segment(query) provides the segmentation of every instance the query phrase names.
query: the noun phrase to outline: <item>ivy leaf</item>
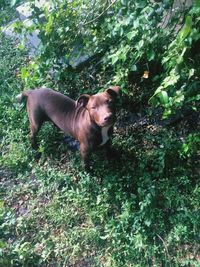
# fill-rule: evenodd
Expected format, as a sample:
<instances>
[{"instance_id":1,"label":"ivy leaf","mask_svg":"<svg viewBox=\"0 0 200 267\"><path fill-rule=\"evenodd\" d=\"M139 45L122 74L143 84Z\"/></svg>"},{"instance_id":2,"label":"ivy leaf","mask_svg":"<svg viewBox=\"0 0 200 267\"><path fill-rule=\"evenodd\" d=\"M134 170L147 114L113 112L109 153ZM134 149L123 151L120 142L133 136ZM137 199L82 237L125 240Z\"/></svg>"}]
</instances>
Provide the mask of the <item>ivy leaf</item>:
<instances>
[{"instance_id":1,"label":"ivy leaf","mask_svg":"<svg viewBox=\"0 0 200 267\"><path fill-rule=\"evenodd\" d=\"M122 5L126 6L124 5L126 5L126 0L121 0Z\"/></svg>"},{"instance_id":2,"label":"ivy leaf","mask_svg":"<svg viewBox=\"0 0 200 267\"><path fill-rule=\"evenodd\" d=\"M144 40L140 40L138 44L137 50L138 49L139 50L143 48L144 44Z\"/></svg>"},{"instance_id":3,"label":"ivy leaf","mask_svg":"<svg viewBox=\"0 0 200 267\"><path fill-rule=\"evenodd\" d=\"M162 83L163 88L166 88L170 86L174 86L178 81L180 77L180 75L176 73L174 73L172 72L171 74L164 79L163 84Z\"/></svg>"},{"instance_id":4,"label":"ivy leaf","mask_svg":"<svg viewBox=\"0 0 200 267\"><path fill-rule=\"evenodd\" d=\"M133 71L137 71L137 67L134 63L134 65L132 65L130 70Z\"/></svg>"},{"instance_id":5,"label":"ivy leaf","mask_svg":"<svg viewBox=\"0 0 200 267\"><path fill-rule=\"evenodd\" d=\"M135 31L131 31L133 32L129 32L127 35L128 39L131 40L132 40L132 38L136 36L137 32Z\"/></svg>"},{"instance_id":6,"label":"ivy leaf","mask_svg":"<svg viewBox=\"0 0 200 267\"><path fill-rule=\"evenodd\" d=\"M108 234L104 236L100 236L100 239L105 240L109 238L109 234Z\"/></svg>"},{"instance_id":7,"label":"ivy leaf","mask_svg":"<svg viewBox=\"0 0 200 267\"><path fill-rule=\"evenodd\" d=\"M147 52L147 56L149 61L151 61L155 59L155 52L152 50L151 50Z\"/></svg>"},{"instance_id":8,"label":"ivy leaf","mask_svg":"<svg viewBox=\"0 0 200 267\"><path fill-rule=\"evenodd\" d=\"M186 20L185 24L183 28L180 32L179 37L180 35L180 39L181 41L183 40L187 37L191 30L192 24L192 18L191 16L187 16L186 19Z\"/></svg>"},{"instance_id":9,"label":"ivy leaf","mask_svg":"<svg viewBox=\"0 0 200 267\"><path fill-rule=\"evenodd\" d=\"M28 71L25 67L22 67L21 71L21 75L22 79L25 79L29 77L30 75Z\"/></svg>"},{"instance_id":10,"label":"ivy leaf","mask_svg":"<svg viewBox=\"0 0 200 267\"><path fill-rule=\"evenodd\" d=\"M114 55L112 58L112 65L113 65L117 62L119 58L118 55Z\"/></svg>"},{"instance_id":11,"label":"ivy leaf","mask_svg":"<svg viewBox=\"0 0 200 267\"><path fill-rule=\"evenodd\" d=\"M163 114L162 118L165 119L169 117L172 113L172 110L170 109L166 109Z\"/></svg>"},{"instance_id":12,"label":"ivy leaf","mask_svg":"<svg viewBox=\"0 0 200 267\"><path fill-rule=\"evenodd\" d=\"M162 104L167 104L169 99L168 96L167 92L166 91L162 91L159 93L159 97Z\"/></svg>"},{"instance_id":13,"label":"ivy leaf","mask_svg":"<svg viewBox=\"0 0 200 267\"><path fill-rule=\"evenodd\" d=\"M189 74L188 79L190 79L194 74L195 73L195 69L193 68L189 70Z\"/></svg>"}]
</instances>

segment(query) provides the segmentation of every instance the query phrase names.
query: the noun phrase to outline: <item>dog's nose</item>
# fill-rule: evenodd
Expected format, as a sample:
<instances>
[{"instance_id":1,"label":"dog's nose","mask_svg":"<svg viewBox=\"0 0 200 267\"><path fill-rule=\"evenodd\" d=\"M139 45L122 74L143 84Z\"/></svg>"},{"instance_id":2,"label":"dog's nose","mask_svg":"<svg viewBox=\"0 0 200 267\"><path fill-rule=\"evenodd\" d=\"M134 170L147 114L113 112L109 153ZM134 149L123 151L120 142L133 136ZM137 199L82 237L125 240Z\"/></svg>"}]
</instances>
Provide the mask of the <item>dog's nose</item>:
<instances>
[{"instance_id":1,"label":"dog's nose","mask_svg":"<svg viewBox=\"0 0 200 267\"><path fill-rule=\"evenodd\" d=\"M111 114L107 115L105 118L104 116L104 121L107 122L112 121L113 117L113 116L114 115Z\"/></svg>"}]
</instances>

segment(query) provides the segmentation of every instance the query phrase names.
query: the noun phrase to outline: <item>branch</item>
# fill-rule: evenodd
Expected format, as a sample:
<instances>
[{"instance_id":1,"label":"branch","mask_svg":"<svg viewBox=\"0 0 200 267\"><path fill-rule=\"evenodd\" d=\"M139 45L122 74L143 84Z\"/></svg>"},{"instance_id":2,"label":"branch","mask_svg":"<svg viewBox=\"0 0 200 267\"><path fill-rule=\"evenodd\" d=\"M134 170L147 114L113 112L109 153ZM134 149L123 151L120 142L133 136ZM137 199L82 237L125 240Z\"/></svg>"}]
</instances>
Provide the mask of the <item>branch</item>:
<instances>
[{"instance_id":1,"label":"branch","mask_svg":"<svg viewBox=\"0 0 200 267\"><path fill-rule=\"evenodd\" d=\"M100 18L104 13L106 13L107 10L113 5L117 2L117 0L113 0L115 1L112 1L110 5L101 13L96 17L93 19L89 21L84 23L83 26L84 26L93 22Z\"/></svg>"},{"instance_id":2,"label":"branch","mask_svg":"<svg viewBox=\"0 0 200 267\"><path fill-rule=\"evenodd\" d=\"M170 256L168 251L167 246L165 243L165 242L161 236L157 234L156 234L158 237L162 242L164 246L166 253L166 254L168 257L169 262L169 266L171 267L171 261Z\"/></svg>"}]
</instances>

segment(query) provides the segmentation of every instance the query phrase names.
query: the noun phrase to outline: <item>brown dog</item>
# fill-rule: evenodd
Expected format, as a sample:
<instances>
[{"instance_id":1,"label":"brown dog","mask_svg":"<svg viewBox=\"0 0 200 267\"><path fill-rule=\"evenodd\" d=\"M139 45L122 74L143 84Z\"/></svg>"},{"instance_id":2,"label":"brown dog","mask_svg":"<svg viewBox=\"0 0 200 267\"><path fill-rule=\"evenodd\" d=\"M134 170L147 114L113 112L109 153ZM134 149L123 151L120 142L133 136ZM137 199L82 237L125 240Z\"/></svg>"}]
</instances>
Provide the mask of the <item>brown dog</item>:
<instances>
[{"instance_id":1,"label":"brown dog","mask_svg":"<svg viewBox=\"0 0 200 267\"><path fill-rule=\"evenodd\" d=\"M30 137L33 148L37 148L36 136L43 123L46 121L51 121L65 133L69 134L80 142L80 150L83 162L86 168L88 166L89 156L92 150L99 146L106 145L108 155L110 151L110 144L109 140L113 130L113 125L116 119L115 114L115 101L121 87L118 86L109 87L106 91L90 96L86 94L80 96L77 101L75 101L68 97L60 93L50 89L42 88L25 91L16 97L17 101L20 102L25 98L27 99L27 108L30 124Z\"/></svg>"}]
</instances>

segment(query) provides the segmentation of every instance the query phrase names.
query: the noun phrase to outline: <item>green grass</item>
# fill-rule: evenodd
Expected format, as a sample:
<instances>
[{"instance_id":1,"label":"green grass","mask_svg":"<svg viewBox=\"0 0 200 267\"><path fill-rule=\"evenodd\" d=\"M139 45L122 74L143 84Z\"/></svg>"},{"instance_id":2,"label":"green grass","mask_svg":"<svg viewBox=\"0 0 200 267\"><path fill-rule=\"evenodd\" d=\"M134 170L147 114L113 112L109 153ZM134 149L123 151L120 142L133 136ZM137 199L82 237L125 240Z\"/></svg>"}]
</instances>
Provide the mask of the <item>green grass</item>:
<instances>
[{"instance_id":1,"label":"green grass","mask_svg":"<svg viewBox=\"0 0 200 267\"><path fill-rule=\"evenodd\" d=\"M24 105L18 105L14 103L14 98L24 88L18 75L20 70L26 63L27 57L26 53L17 49L16 43L0 35L0 168L1 184L0 191L1 195L0 208L0 266L106 266L110 267L169 266L200 266L198 259L200 219L199 205L200 201L200 191L195 149L184 150L185 145L189 145L187 134L183 141L179 136L179 132L154 125L150 125L131 130L116 131L114 138L114 146L121 154L121 158L115 162L109 163L104 159L104 155L101 151L94 156L95 168L93 174L87 174L80 168L79 153L70 152L64 144L62 135L49 125L45 125L40 134L40 149L42 156L39 160L30 147L28 136L28 120Z\"/></svg>"}]
</instances>

